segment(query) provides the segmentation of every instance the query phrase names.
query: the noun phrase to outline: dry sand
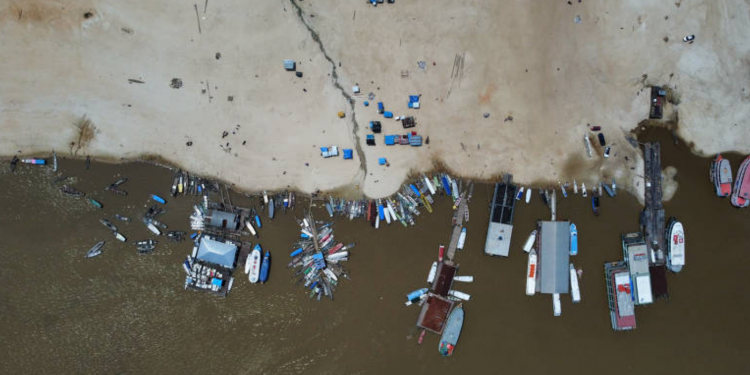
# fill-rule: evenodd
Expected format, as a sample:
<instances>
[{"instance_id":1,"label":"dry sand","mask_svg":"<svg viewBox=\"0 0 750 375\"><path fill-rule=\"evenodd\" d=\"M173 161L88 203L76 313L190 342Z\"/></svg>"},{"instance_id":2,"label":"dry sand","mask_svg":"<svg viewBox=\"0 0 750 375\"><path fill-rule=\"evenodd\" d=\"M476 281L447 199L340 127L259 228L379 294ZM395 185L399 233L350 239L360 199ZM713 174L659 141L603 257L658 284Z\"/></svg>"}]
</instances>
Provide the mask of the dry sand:
<instances>
[{"instance_id":1,"label":"dry sand","mask_svg":"<svg viewBox=\"0 0 750 375\"><path fill-rule=\"evenodd\" d=\"M430 170L436 160L463 176L488 179L509 171L522 183L575 180L589 184L615 176L620 186L638 185L640 154L623 137L648 115L648 86L668 84L680 99L671 116L679 115L678 135L693 143L695 152L707 154L730 150L750 152L748 117L750 113L750 46L746 30L750 29L750 4L742 0L656 2L530 1L399 1L374 7L362 1L300 1L302 20L292 2L208 1L209 5L163 1L66 1L21 1L6 3L0 11L0 154L60 151L119 159L154 154L198 173L220 177L248 190L296 187L304 191L350 187L374 198L395 191L410 171ZM375 105L365 107L362 102L370 91L396 115L416 115L416 131L431 139L425 147L384 146L381 134L374 148L363 145L370 120L383 120L384 134L405 134L399 123L378 116ZM613 153L609 159L585 156L582 138L589 124L601 126ZM318 147L328 145L357 149L359 142L365 160L321 159ZM283 58L295 59L304 75L301 79L281 68ZM90 137L80 137L79 125L85 116L95 128ZM406 108L409 94L422 94L422 109ZM698 36L692 45L681 41L686 33ZM185 84L176 90L168 84L177 77ZM390 167L377 166L378 157L388 157ZM356 82L362 89L360 96L350 92ZM464 59L460 69L455 68L456 55ZM307 27L319 34L320 46ZM346 119L337 118L337 111L346 111ZM353 107L344 95L353 95Z\"/></svg>"}]
</instances>

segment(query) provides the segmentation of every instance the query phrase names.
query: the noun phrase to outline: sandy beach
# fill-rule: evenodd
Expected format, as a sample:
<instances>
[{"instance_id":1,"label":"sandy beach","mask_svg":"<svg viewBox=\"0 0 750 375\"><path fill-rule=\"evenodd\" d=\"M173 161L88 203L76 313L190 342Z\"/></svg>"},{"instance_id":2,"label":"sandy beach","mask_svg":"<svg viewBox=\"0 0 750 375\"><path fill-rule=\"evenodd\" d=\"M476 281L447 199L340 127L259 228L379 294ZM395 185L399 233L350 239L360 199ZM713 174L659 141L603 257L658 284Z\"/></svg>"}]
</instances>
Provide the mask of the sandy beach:
<instances>
[{"instance_id":1,"label":"sandy beach","mask_svg":"<svg viewBox=\"0 0 750 375\"><path fill-rule=\"evenodd\" d=\"M363 1L242 2L233 0L181 4L163 1L63 1L10 1L0 7L0 43L0 155L51 153L80 157L88 155L119 160L154 155L199 174L220 178L248 190L294 187L306 192L350 187L373 198L393 194L409 172L432 169L436 162L463 176L487 180L508 171L521 183L569 181L591 182L617 177L618 185L638 190L640 152L624 139L648 114L650 85L669 85L677 99L665 121L677 124L676 133L702 155L731 150L749 153L750 43L745 37L750 24L750 4L742 1L612 2L499 2L399 1L374 7ZM423 147L385 146L379 134L374 147L364 145L369 121L382 120L385 134L405 134L399 122L382 118L374 105L362 105L371 91L393 114L415 116L418 125L412 129L431 140ZM613 155L605 160L599 147L589 159L582 144L590 126L601 126ZM353 160L321 159L319 147L332 145L356 150ZM283 59L295 59L302 78L283 69ZM408 95L421 95L421 109L407 109ZM681 41L688 33L697 35L692 45ZM376 164L380 157L388 158L389 167ZM357 95L350 89L357 83L362 91Z\"/></svg>"}]
</instances>

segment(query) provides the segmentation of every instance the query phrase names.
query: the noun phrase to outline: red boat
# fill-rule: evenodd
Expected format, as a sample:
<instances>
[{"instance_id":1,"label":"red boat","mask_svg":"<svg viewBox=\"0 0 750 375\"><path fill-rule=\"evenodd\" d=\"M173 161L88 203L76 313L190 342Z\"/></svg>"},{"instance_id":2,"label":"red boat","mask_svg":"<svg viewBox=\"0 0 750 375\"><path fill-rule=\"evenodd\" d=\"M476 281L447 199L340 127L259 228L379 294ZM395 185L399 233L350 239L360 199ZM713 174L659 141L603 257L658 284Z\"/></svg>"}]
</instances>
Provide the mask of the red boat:
<instances>
[{"instance_id":1,"label":"red boat","mask_svg":"<svg viewBox=\"0 0 750 375\"><path fill-rule=\"evenodd\" d=\"M711 166L711 179L715 186L715 190L718 197L726 197L730 195L732 191L732 175L730 163L719 154L718 153Z\"/></svg>"},{"instance_id":2,"label":"red boat","mask_svg":"<svg viewBox=\"0 0 750 375\"><path fill-rule=\"evenodd\" d=\"M442 262L444 257L444 253L445 247L442 245L440 245L439 250L439 261Z\"/></svg>"},{"instance_id":3,"label":"red boat","mask_svg":"<svg viewBox=\"0 0 750 375\"><path fill-rule=\"evenodd\" d=\"M750 205L750 174L747 173L748 166L750 165L750 156L748 156L742 163L739 168L737 174L734 187L734 190L731 196L731 202L734 206L742 208Z\"/></svg>"}]
</instances>

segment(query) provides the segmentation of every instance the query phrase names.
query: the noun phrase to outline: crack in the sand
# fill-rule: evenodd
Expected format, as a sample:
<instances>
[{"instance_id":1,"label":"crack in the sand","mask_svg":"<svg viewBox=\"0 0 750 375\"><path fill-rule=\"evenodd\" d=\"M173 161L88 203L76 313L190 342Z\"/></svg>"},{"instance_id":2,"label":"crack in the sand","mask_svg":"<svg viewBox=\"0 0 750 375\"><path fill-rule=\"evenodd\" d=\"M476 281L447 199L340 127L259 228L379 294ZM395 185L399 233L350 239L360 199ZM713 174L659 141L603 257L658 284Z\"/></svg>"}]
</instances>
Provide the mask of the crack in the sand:
<instances>
[{"instance_id":1,"label":"crack in the sand","mask_svg":"<svg viewBox=\"0 0 750 375\"><path fill-rule=\"evenodd\" d=\"M367 174L367 169L366 158L358 134L359 126L356 119L355 108L355 101L338 82L338 76L335 63L331 57L327 53L318 33L313 28L305 19L303 12L296 0L289 0L293 7L296 9L298 17L303 24L309 31L313 40L317 43L321 52L325 58L332 66L332 78L334 87L336 87L347 100L351 108L352 118L352 133L354 140L356 151L360 160L360 171L362 174L361 179L363 184Z\"/></svg>"}]
</instances>

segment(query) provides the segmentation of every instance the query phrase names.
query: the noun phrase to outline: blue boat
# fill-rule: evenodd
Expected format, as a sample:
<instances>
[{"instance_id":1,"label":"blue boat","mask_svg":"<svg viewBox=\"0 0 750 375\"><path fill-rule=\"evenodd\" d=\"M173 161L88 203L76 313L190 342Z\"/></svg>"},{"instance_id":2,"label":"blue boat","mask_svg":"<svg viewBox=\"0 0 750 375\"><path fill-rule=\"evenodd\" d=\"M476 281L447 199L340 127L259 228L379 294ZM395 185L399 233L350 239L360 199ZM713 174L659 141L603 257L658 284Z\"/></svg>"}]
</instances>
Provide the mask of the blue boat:
<instances>
[{"instance_id":1,"label":"blue boat","mask_svg":"<svg viewBox=\"0 0 750 375\"><path fill-rule=\"evenodd\" d=\"M571 223L570 226L570 255L574 256L577 255L578 251L578 235L577 228L575 224Z\"/></svg>"},{"instance_id":2,"label":"blue boat","mask_svg":"<svg viewBox=\"0 0 750 375\"><path fill-rule=\"evenodd\" d=\"M162 204L166 204L166 201L162 198L154 194L151 194L150 197L155 201Z\"/></svg>"},{"instance_id":3,"label":"blue boat","mask_svg":"<svg viewBox=\"0 0 750 375\"><path fill-rule=\"evenodd\" d=\"M259 227L257 228L259 228L263 227L262 226L259 216L256 213L255 218L256 225Z\"/></svg>"},{"instance_id":4,"label":"blue boat","mask_svg":"<svg viewBox=\"0 0 750 375\"><path fill-rule=\"evenodd\" d=\"M420 197L421 195L419 191L415 186L414 184L410 184L410 186L411 190L415 193L417 197Z\"/></svg>"},{"instance_id":5,"label":"blue boat","mask_svg":"<svg viewBox=\"0 0 750 375\"><path fill-rule=\"evenodd\" d=\"M460 335L464 319L464 312L461 302L452 310L442 334L439 346L439 353L444 356L448 356L452 355Z\"/></svg>"},{"instance_id":6,"label":"blue boat","mask_svg":"<svg viewBox=\"0 0 750 375\"><path fill-rule=\"evenodd\" d=\"M450 184L445 176L443 176L442 179L442 184L445 190L447 195L450 196L452 195Z\"/></svg>"},{"instance_id":7,"label":"blue boat","mask_svg":"<svg viewBox=\"0 0 750 375\"><path fill-rule=\"evenodd\" d=\"M614 197L616 195L612 188L608 185L603 183L600 183L603 187L605 191L610 197Z\"/></svg>"},{"instance_id":8,"label":"blue boat","mask_svg":"<svg viewBox=\"0 0 750 375\"><path fill-rule=\"evenodd\" d=\"M600 202L599 197L595 192L592 197L592 208L595 216L599 216L600 214Z\"/></svg>"},{"instance_id":9,"label":"blue boat","mask_svg":"<svg viewBox=\"0 0 750 375\"><path fill-rule=\"evenodd\" d=\"M327 211L329 215L329 217L334 217L333 208L330 203L326 203L325 206Z\"/></svg>"},{"instance_id":10,"label":"blue boat","mask_svg":"<svg viewBox=\"0 0 750 375\"><path fill-rule=\"evenodd\" d=\"M413 301L420 298L420 297L426 293L427 293L428 289L426 288L422 288L417 290L413 291L406 296L408 301Z\"/></svg>"},{"instance_id":11,"label":"blue boat","mask_svg":"<svg viewBox=\"0 0 750 375\"><path fill-rule=\"evenodd\" d=\"M290 257L294 257L302 253L303 251L303 249L301 248L299 248L297 249L290 254Z\"/></svg>"},{"instance_id":12,"label":"blue boat","mask_svg":"<svg viewBox=\"0 0 750 375\"><path fill-rule=\"evenodd\" d=\"M261 266L260 271L259 281L264 284L268 279L270 268L270 253L267 249L263 258Z\"/></svg>"},{"instance_id":13,"label":"blue boat","mask_svg":"<svg viewBox=\"0 0 750 375\"><path fill-rule=\"evenodd\" d=\"M378 214L381 221L384 220L385 220L384 209L381 203L380 205L379 203L378 208Z\"/></svg>"}]
</instances>

